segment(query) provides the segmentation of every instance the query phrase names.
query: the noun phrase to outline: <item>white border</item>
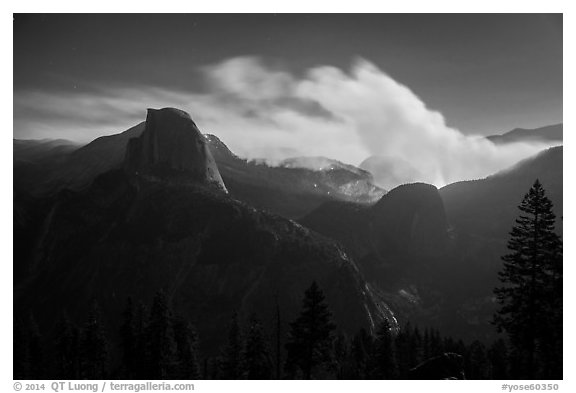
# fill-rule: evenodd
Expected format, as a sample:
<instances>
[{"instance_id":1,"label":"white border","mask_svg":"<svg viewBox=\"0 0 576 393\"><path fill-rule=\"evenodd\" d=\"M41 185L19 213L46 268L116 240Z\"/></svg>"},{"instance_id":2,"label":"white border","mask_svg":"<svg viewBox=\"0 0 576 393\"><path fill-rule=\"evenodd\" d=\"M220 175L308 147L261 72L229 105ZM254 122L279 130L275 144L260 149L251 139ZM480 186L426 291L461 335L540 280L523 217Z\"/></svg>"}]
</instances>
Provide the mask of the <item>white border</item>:
<instances>
[{"instance_id":1,"label":"white border","mask_svg":"<svg viewBox=\"0 0 576 393\"><path fill-rule=\"evenodd\" d=\"M12 108L13 48L12 13L27 12L161 12L241 12L245 13L278 12L336 12L341 13L376 12L397 13L408 12L435 13L469 12L564 13L564 106L571 109L574 104L574 41L575 33L574 2L566 1L520 1L486 0L473 2L440 0L384 1L358 0L345 2L300 0L278 2L245 0L241 1L168 1L144 3L140 1L115 1L107 0L95 2L26 0L3 2L2 6L0 40L2 44L2 53L6 54L1 63L2 97L3 109ZM461 393L465 388L468 393L476 392L483 393L501 391L502 382L496 381L316 381L277 381L261 382L239 381L198 381L196 391L228 391L248 389L255 392L281 392L329 390L335 392L348 392L355 390L400 392L409 389L418 389ZM1 234L2 270L0 287L4 320L0 327L2 344L0 390L7 392L13 391L12 368L12 197L12 134L13 118L5 115L0 155L2 162L0 166L0 177L3 181L1 197ZM574 168L573 139L574 110L567 110L564 114L566 152L565 156L564 209L564 232L565 274L564 330L565 334L564 361L564 381L560 382L560 391L575 391L573 372L574 368L574 306L574 252L571 246L574 233L570 220L574 215L574 207L570 202L575 200L572 168Z\"/></svg>"}]
</instances>

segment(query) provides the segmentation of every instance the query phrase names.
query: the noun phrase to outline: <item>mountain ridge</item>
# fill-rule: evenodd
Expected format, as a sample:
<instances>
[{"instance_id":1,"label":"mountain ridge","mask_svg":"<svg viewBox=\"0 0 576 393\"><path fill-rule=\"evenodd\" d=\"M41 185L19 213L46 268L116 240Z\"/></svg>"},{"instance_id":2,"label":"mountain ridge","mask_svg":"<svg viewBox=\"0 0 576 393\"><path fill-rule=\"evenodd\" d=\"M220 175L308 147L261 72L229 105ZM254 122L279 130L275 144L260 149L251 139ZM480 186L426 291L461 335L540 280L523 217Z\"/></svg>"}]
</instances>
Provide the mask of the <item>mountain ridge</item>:
<instances>
[{"instance_id":1,"label":"mountain ridge","mask_svg":"<svg viewBox=\"0 0 576 393\"><path fill-rule=\"evenodd\" d=\"M205 181L174 181L172 169L190 171L196 163L205 171L205 156L199 155L200 160L167 162L170 172L156 171L167 148L149 132L153 127L173 126L170 122L159 122L154 111L145 131L126 145L126 165L106 171L81 190L62 189L51 197L39 201L27 200L25 195L15 201L15 262L18 266L14 287L14 313L21 318L32 313L44 332L53 332L56 328L54 316L64 310L72 320L79 322L85 318L86 305L97 299L104 317L115 331L119 326L112 316L121 314L124 301L129 297L149 303L156 291L163 290L177 310L195 323L202 338L202 351L205 355L216 356L226 334L227 321L235 311L247 316L256 312L268 321L276 306L283 311L283 330L299 313L302 295L311 282L317 281L325 293L339 330L351 335L361 328L373 332L380 320L387 319L397 328L392 313L372 287L365 281L354 260L334 241L312 232L292 220L253 207L230 196ZM197 147L209 148L197 143L202 134L195 131L193 137L185 143L178 143L177 148L198 154ZM138 156L146 148L148 153Z\"/></svg>"},{"instance_id":2,"label":"mountain ridge","mask_svg":"<svg viewBox=\"0 0 576 393\"><path fill-rule=\"evenodd\" d=\"M556 141L562 144L563 138L563 123L560 123L531 129L517 128L502 134L497 134L488 136L485 138L496 144L503 144L521 142L539 142Z\"/></svg>"}]
</instances>

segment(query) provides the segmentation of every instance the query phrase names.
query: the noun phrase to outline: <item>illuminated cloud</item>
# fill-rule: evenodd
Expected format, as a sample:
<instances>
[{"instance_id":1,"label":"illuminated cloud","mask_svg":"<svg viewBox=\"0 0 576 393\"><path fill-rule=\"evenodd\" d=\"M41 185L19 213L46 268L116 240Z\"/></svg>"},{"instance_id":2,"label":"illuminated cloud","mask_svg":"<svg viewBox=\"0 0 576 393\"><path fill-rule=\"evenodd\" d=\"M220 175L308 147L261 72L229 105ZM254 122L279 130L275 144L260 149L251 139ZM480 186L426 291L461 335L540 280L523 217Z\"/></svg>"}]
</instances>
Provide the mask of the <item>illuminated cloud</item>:
<instances>
[{"instance_id":1,"label":"illuminated cloud","mask_svg":"<svg viewBox=\"0 0 576 393\"><path fill-rule=\"evenodd\" d=\"M358 166L368 156L378 156L389 162L405 162L409 168L392 165L382 170L399 171L393 176L375 176L379 178L393 178L394 182L425 181L440 186L454 181L484 177L508 166L547 147L543 144L519 144L496 146L483 138L465 135L448 126L440 113L429 109L415 93L366 60L356 60L349 73L331 66L316 67L299 77L285 71L268 67L257 57L239 57L200 70L209 87L203 93L171 90L151 87L135 88L114 88L81 92L44 93L39 91L19 91L14 97L15 136L34 138L63 138L86 141L101 135L119 132L143 120L146 108L174 106L188 111L203 132L217 134L237 155L251 159L264 159L273 164L293 156L325 156ZM396 184L383 184L387 189Z\"/></svg>"}]
</instances>

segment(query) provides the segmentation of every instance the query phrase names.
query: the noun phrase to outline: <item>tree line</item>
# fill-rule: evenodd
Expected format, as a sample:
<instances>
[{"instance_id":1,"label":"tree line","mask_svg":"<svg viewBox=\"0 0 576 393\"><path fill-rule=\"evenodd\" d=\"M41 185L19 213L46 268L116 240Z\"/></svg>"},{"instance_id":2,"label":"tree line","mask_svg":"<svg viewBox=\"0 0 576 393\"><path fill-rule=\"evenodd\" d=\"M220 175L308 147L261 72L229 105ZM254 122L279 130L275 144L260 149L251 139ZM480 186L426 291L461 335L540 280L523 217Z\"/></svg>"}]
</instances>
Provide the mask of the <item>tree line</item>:
<instances>
[{"instance_id":1,"label":"tree line","mask_svg":"<svg viewBox=\"0 0 576 393\"><path fill-rule=\"evenodd\" d=\"M96 302L91 305L86 321L79 327L64 314L57 323L55 337L49 340L43 336L33 317L14 320L14 379L308 379L412 379L416 368L447 353L454 355L449 359L459 359L458 370L468 379L562 379L562 241L555 233L552 206L540 184L537 180L520 205L521 214L512 231L500 278L503 285L494 291L500 307L494 318L494 324L503 335L488 345L479 341L468 343L443 336L434 328L421 328L407 324L397 331L386 319L372 332L362 329L352 336L347 336L338 330L321 289L315 281L305 291L299 316L289 324L287 335L280 336L280 312L278 308L274 331L268 331L257 315L250 315L245 322L236 312L231 318L227 336L218 356L205 357L198 350L200 339L192 323L172 309L164 293L158 291L149 306L128 297L117 335L118 339L111 340ZM111 362L113 353L120 354L118 360Z\"/></svg>"},{"instance_id":2,"label":"tree line","mask_svg":"<svg viewBox=\"0 0 576 393\"><path fill-rule=\"evenodd\" d=\"M14 379L23 379L224 379L393 379L410 378L409 371L423 361L446 352L453 352L463 355L465 376L472 379L509 378L509 351L502 339L488 347L477 341L469 345L441 335L437 329L422 329L408 324L396 332L386 319L378 328L375 334L363 329L350 337L338 332L322 290L315 282L305 291L301 313L290 325L281 352L277 352L276 332L268 332L257 316L252 314L243 325L238 314L231 316L227 336L218 356L203 357L199 350L199 337L193 325L185 318L172 310L163 292L158 292L149 306L127 299L116 341L112 340L103 323L97 303L93 303L87 319L81 327L75 324L64 314L58 322L54 339L48 340L41 333L32 316L25 322L18 319L14 326ZM119 354L119 359L112 363L112 352Z\"/></svg>"}]
</instances>

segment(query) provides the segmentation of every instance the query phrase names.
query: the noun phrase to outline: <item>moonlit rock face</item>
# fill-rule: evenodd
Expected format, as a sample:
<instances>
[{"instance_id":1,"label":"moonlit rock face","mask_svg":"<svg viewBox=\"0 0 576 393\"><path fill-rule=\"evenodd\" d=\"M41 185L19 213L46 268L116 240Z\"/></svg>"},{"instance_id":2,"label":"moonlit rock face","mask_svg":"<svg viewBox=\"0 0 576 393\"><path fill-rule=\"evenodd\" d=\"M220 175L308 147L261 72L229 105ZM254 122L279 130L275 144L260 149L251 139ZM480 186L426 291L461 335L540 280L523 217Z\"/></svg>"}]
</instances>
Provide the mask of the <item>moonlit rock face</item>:
<instances>
[{"instance_id":1,"label":"moonlit rock face","mask_svg":"<svg viewBox=\"0 0 576 393\"><path fill-rule=\"evenodd\" d=\"M187 112L173 108L148 109L145 128L141 136L130 140L127 147L125 161L125 169L130 172L144 174L159 177L169 176L206 184L225 190L226 188L204 137Z\"/></svg>"}]
</instances>

